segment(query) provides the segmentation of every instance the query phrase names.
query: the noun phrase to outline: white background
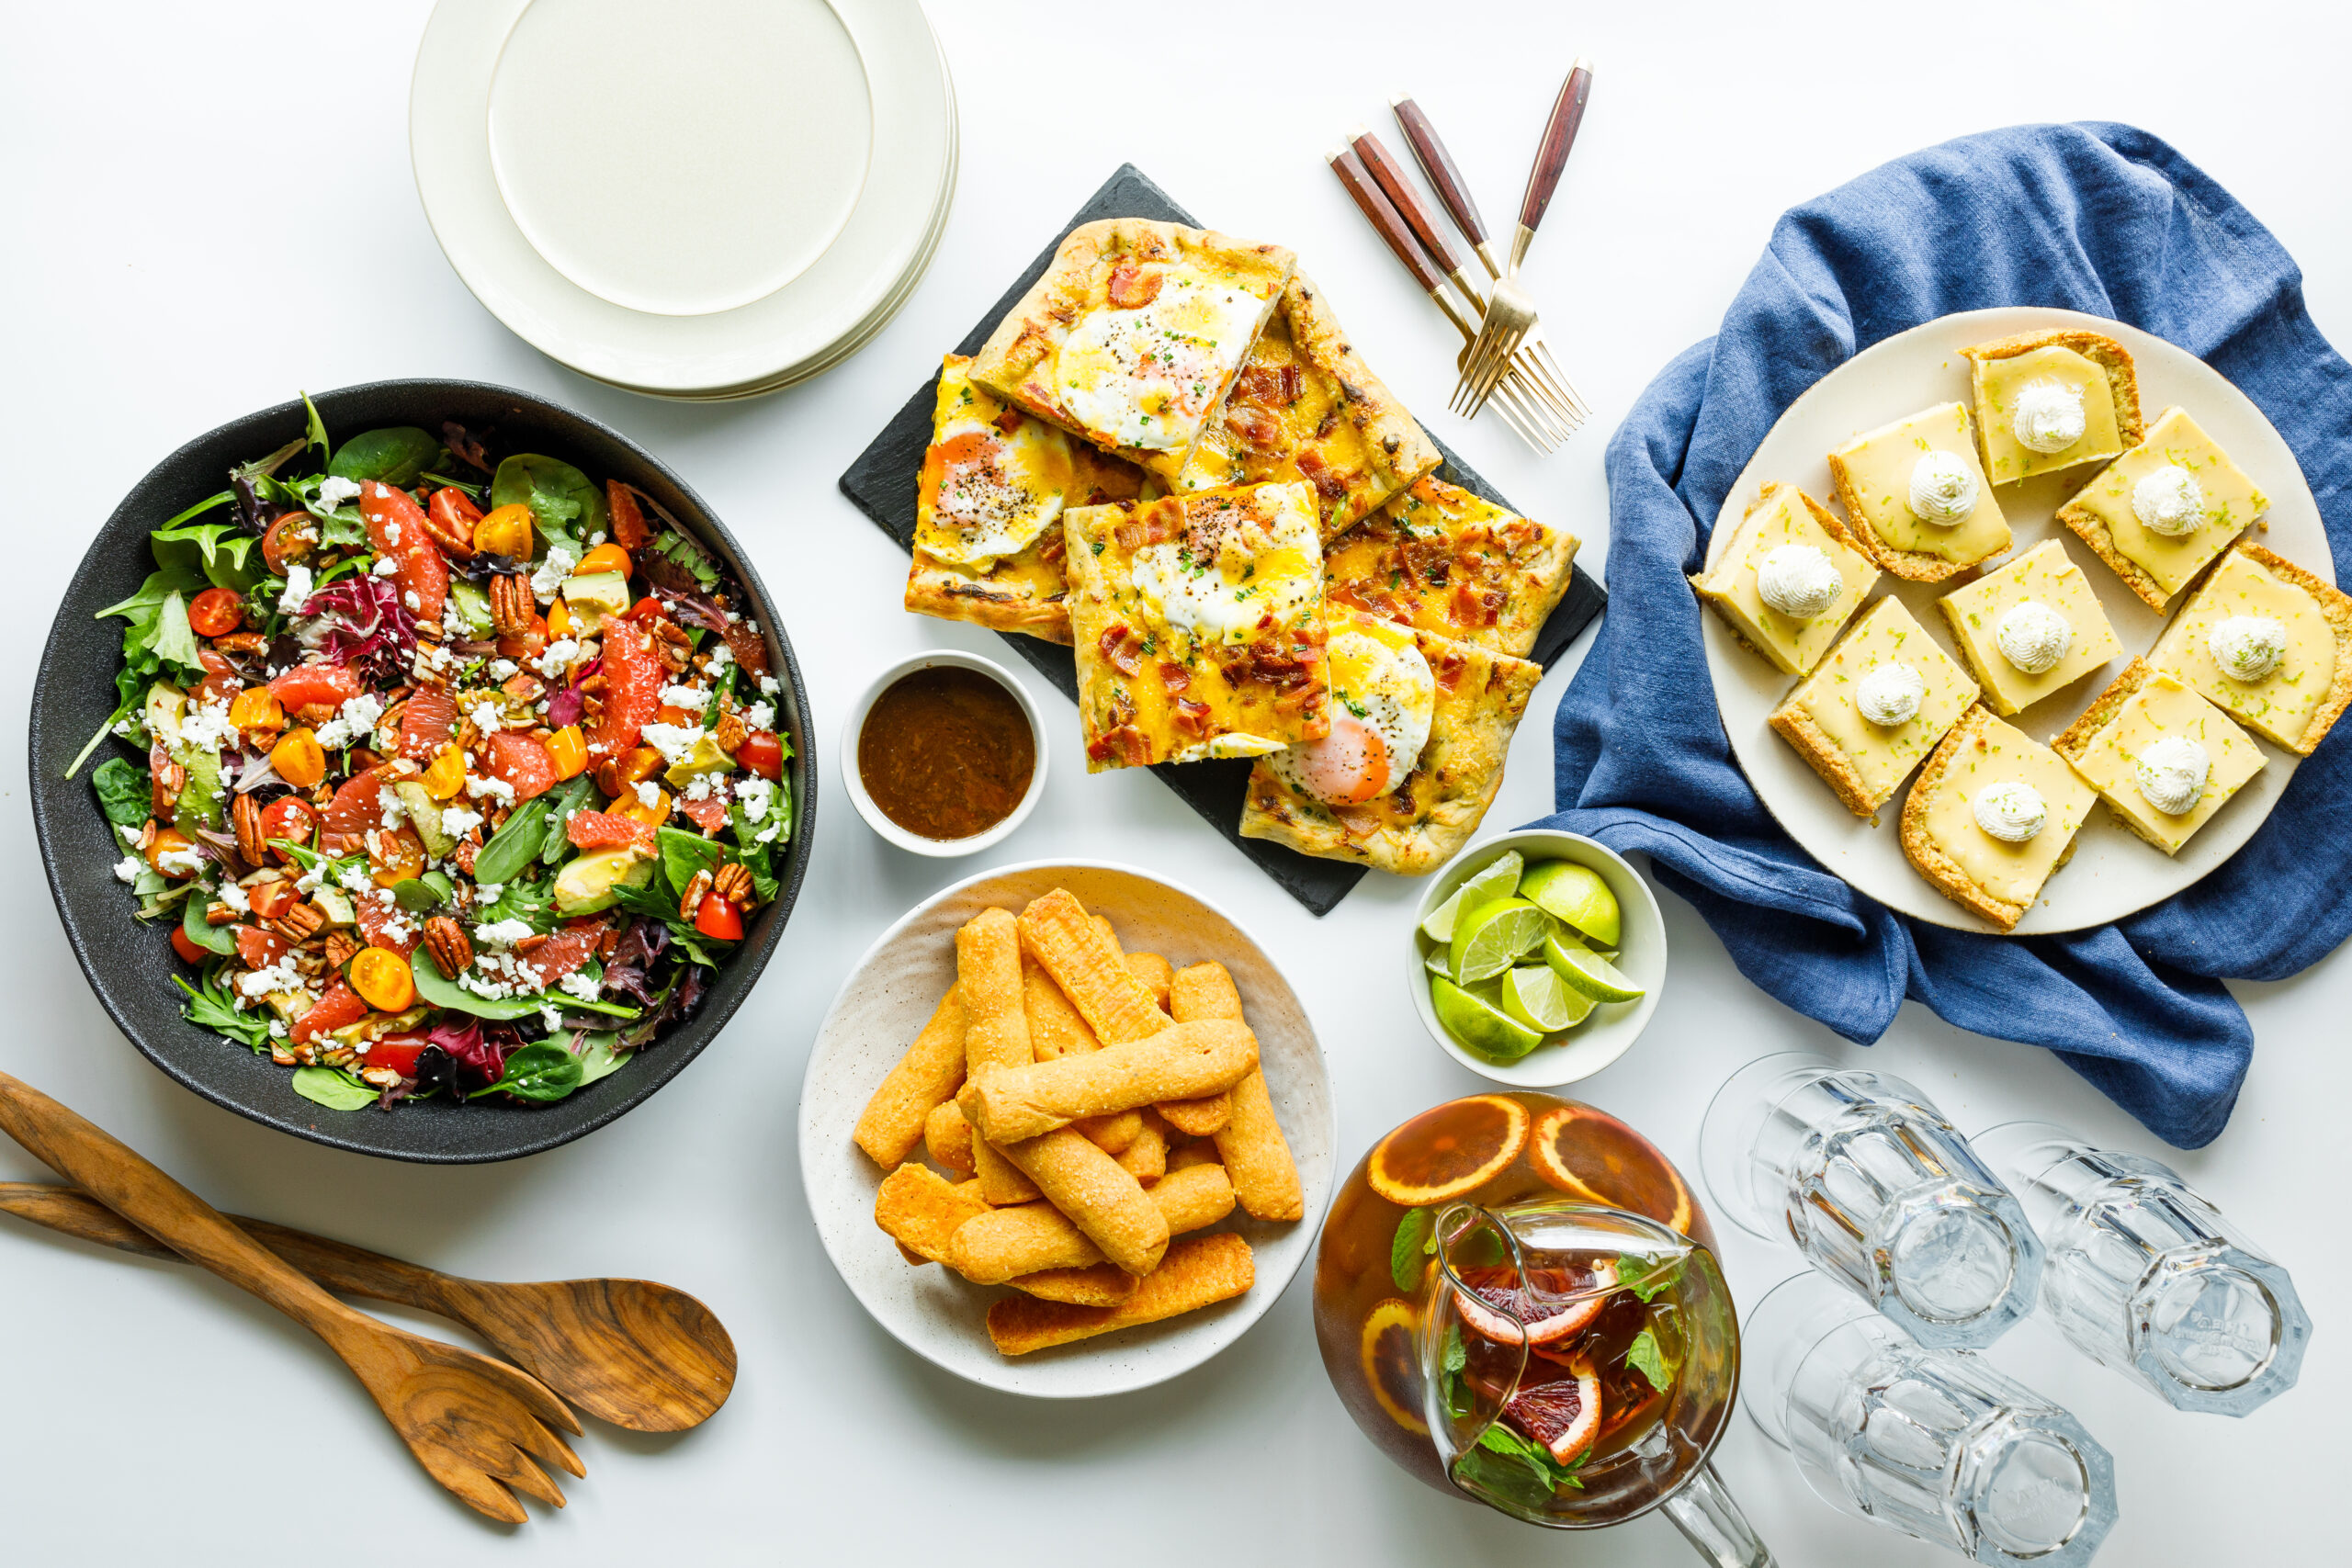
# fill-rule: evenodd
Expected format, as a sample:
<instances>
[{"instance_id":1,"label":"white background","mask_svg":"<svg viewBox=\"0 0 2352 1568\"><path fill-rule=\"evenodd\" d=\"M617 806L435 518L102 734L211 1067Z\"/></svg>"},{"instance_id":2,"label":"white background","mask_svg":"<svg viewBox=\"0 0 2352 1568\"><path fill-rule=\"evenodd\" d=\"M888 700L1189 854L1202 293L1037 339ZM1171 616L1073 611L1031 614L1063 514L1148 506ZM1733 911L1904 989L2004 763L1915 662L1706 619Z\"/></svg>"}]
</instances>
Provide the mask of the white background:
<instances>
[{"instance_id":1,"label":"white background","mask_svg":"<svg viewBox=\"0 0 2352 1568\"><path fill-rule=\"evenodd\" d=\"M0 736L22 736L32 668L66 574L120 494L184 439L293 392L409 374L470 377L532 389L616 423L679 468L746 542L785 609L812 693L826 790L802 902L759 991L694 1070L618 1124L555 1154L489 1168L426 1169L328 1151L251 1124L178 1089L121 1040L85 990L45 897L17 760L0 770L0 869L16 891L0 916L0 1064L92 1116L218 1202L487 1278L651 1276L698 1292L733 1329L743 1364L733 1403L702 1430L670 1439L591 1429L570 1508L512 1532L483 1523L430 1483L325 1349L259 1304L186 1268L138 1262L0 1222L0 1551L12 1562L341 1562L889 1561L1200 1562L1686 1562L1684 1545L1656 1517L1598 1539L1544 1536L1411 1483L1359 1438L1329 1391L1311 1337L1304 1278L1228 1354L1169 1387L1088 1405L1035 1405L968 1388L907 1354L865 1318L824 1260L803 1206L792 1124L805 1052L842 972L885 923L970 863L920 861L886 848L852 814L831 771L844 705L883 662L929 646L1002 654L990 635L899 613L903 556L836 492L834 479L949 345L1119 161L1134 160L1211 224L1295 246L1392 387L1522 507L1583 535L1589 567L1605 558L1604 434L1666 359L1712 329L1783 209L1921 144L2018 120L2122 118L2163 134L2238 195L2302 263L2320 326L2352 343L2352 232L2339 174L2352 21L2341 7L1982 1L1973 6L1290 5L933 4L962 97L963 186L930 278L876 342L819 382L741 407L674 407L593 386L531 352L475 304L437 253L410 181L405 104L424 2L239 4L15 6L0 61L0 348L13 612L0 620ZM2318 1558L2340 1514L2348 1371L2338 1187L2352 973L2340 953L2290 982L2235 987L2257 1033L2255 1068L2226 1134L2177 1165L2290 1264L2318 1325L2301 1389L2244 1423L2176 1414L2028 1323L1992 1359L2070 1405L2116 1454L2122 1519L2104 1560L2139 1566ZM1549 460L1444 413L1452 335L1358 219L1321 162L1329 146L1410 88L1450 138L1491 220L1507 220L1552 94L1577 51L1599 63L1591 111L1529 276L1599 425ZM1249 922L1310 1007L1332 1066L1347 1159L1408 1114L1478 1085L1420 1034L1396 959L1415 886L1374 875L1324 920L1306 916L1148 775L1084 777L1064 722L1048 801L996 861L1064 854L1131 860L1189 882ZM1707 1093L1737 1063L1768 1050L1816 1049L1912 1076L1965 1128L2038 1112L2141 1153L2162 1148L2043 1051L1963 1034L1909 1007L1875 1051L1848 1046L1747 987L1688 906L1665 897L1674 970L1647 1037L1582 1091L1689 1162ZM1742 1418L1720 1451L1724 1472L1784 1565L1932 1563L1933 1551L1830 1513ZM1549 719L1579 648L1536 694L1490 828L1549 809ZM1744 1303L1792 1269L1792 1256L1734 1235L1725 1261ZM46 1174L8 1146L0 1177Z\"/></svg>"}]
</instances>

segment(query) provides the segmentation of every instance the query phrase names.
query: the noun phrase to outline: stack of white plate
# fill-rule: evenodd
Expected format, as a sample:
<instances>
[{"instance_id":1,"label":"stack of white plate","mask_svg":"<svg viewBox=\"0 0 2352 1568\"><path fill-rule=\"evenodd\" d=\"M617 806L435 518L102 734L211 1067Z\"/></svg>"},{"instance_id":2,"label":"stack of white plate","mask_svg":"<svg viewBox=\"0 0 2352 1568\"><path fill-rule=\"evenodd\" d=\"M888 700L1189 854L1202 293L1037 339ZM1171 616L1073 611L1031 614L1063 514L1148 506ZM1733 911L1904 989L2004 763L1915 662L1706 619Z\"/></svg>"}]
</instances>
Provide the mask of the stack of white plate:
<instances>
[{"instance_id":1,"label":"stack of white plate","mask_svg":"<svg viewBox=\"0 0 2352 1568\"><path fill-rule=\"evenodd\" d=\"M812 377L856 351L891 318L926 270L951 207L957 163L956 106L944 59L917 0L439 0L421 44L411 96L411 147L420 194L432 229L458 276L484 306L526 341L583 375L640 393L691 400L752 397Z\"/></svg>"}]
</instances>

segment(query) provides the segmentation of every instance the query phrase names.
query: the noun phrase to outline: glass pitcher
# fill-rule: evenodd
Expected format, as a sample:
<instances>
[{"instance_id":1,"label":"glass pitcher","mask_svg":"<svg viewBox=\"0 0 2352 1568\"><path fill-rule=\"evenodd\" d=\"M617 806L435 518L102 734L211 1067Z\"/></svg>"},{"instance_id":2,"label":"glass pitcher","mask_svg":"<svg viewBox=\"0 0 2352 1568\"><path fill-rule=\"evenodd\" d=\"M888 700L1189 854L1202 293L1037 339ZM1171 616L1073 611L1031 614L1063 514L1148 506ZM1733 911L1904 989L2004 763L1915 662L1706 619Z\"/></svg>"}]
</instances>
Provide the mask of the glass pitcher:
<instances>
[{"instance_id":1,"label":"glass pitcher","mask_svg":"<svg viewBox=\"0 0 2352 1568\"><path fill-rule=\"evenodd\" d=\"M1494 1093L1452 1101L1403 1124L1373 1148L1336 1199L1317 1252L1314 1314L1325 1364L1342 1402L1374 1443L1422 1481L1532 1523L1557 1529L1603 1529L1662 1506L1710 1562L1759 1568L1772 1562L1707 1462L1736 1400L1739 1365L1737 1325L1704 1217L1671 1162L1626 1124L1588 1105L1530 1093Z\"/></svg>"}]
</instances>

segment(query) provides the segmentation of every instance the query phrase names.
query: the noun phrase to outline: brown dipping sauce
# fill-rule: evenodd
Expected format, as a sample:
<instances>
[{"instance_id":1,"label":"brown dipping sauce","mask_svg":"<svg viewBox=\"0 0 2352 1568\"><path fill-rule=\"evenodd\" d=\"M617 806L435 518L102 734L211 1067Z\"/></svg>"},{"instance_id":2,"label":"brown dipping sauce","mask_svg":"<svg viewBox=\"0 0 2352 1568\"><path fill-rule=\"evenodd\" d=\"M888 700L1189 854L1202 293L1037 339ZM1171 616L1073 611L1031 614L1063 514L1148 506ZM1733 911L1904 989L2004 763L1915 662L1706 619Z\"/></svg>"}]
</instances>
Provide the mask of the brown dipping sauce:
<instances>
[{"instance_id":1,"label":"brown dipping sauce","mask_svg":"<svg viewBox=\"0 0 2352 1568\"><path fill-rule=\"evenodd\" d=\"M1026 715L1016 698L994 680L977 671L943 664L914 671L891 683L876 699L861 727L857 753L860 778L871 799L895 825L922 837L948 841L982 834L1012 814L1029 789L1035 768L1035 741Z\"/></svg>"}]
</instances>

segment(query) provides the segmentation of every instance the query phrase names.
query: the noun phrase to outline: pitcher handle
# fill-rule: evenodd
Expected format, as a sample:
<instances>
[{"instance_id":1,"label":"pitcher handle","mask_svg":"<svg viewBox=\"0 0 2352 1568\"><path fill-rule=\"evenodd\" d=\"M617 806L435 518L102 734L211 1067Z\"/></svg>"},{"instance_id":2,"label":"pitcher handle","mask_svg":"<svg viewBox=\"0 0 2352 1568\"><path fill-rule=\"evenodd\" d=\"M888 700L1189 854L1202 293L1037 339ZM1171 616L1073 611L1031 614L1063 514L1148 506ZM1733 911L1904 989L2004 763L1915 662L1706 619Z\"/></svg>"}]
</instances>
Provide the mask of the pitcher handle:
<instances>
[{"instance_id":1,"label":"pitcher handle","mask_svg":"<svg viewBox=\"0 0 2352 1568\"><path fill-rule=\"evenodd\" d=\"M1683 1485L1663 1502L1663 1510L1703 1559L1719 1568L1777 1568L1769 1548L1758 1539L1709 1461L1697 1469Z\"/></svg>"}]
</instances>

